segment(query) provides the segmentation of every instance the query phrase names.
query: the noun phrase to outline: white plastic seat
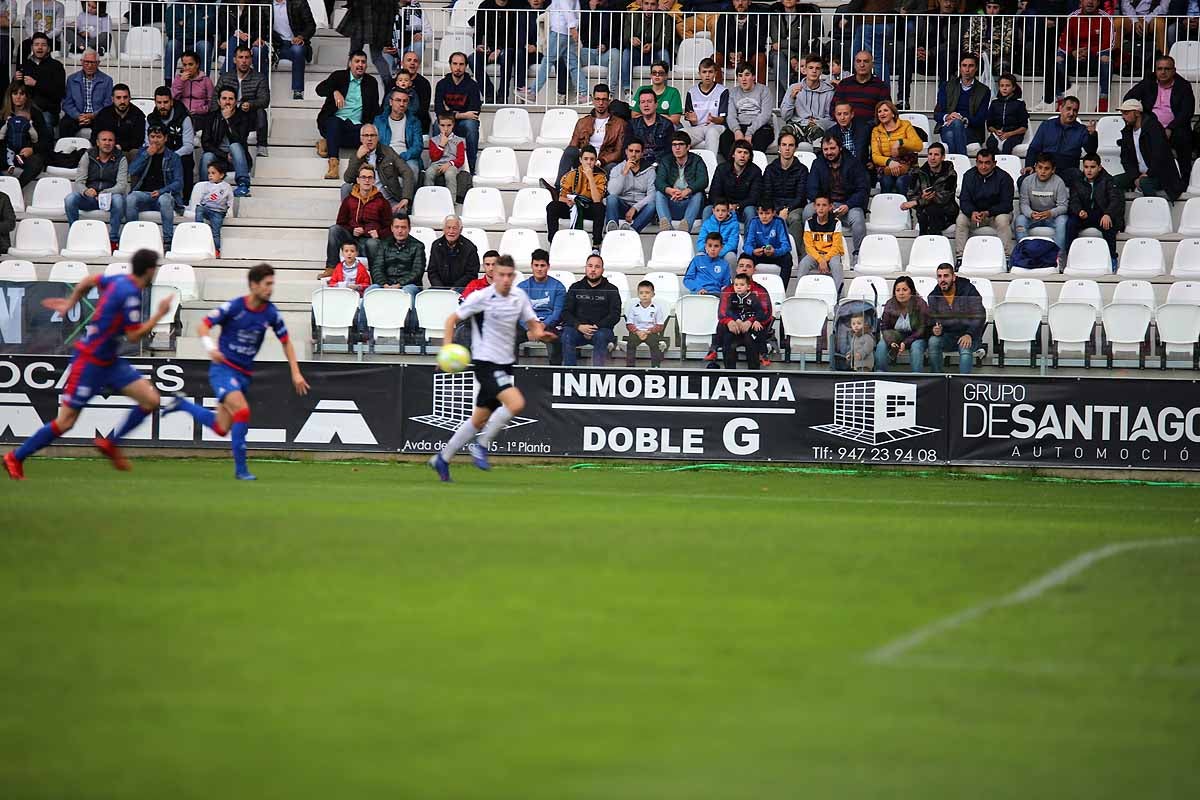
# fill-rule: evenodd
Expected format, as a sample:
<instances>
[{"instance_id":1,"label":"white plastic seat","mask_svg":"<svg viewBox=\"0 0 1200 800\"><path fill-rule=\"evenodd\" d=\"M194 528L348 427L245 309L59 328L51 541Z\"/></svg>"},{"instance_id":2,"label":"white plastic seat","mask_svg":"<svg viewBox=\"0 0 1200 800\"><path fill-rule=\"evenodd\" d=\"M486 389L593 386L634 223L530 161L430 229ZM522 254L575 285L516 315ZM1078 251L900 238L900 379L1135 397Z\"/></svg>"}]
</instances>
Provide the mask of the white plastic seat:
<instances>
[{"instance_id":1,"label":"white plastic seat","mask_svg":"<svg viewBox=\"0 0 1200 800\"><path fill-rule=\"evenodd\" d=\"M502 195L499 189L488 186L476 186L468 191L464 199L461 216L463 226L479 227L500 226L504 224L507 215L505 209Z\"/></svg>"},{"instance_id":2,"label":"white plastic seat","mask_svg":"<svg viewBox=\"0 0 1200 800\"><path fill-rule=\"evenodd\" d=\"M1006 258L1002 240L995 236L974 236L968 239L963 253L962 262L959 273L967 277L985 277L1004 274L1006 270Z\"/></svg>"},{"instance_id":3,"label":"white plastic seat","mask_svg":"<svg viewBox=\"0 0 1200 800\"><path fill-rule=\"evenodd\" d=\"M1031 343L1037 338L1044 311L1036 302L1006 300L997 304L993 311L996 335L1007 352L1017 351L1028 353L1032 348Z\"/></svg>"},{"instance_id":4,"label":"white plastic seat","mask_svg":"<svg viewBox=\"0 0 1200 800\"><path fill-rule=\"evenodd\" d=\"M1088 302L1076 300L1056 303L1048 308L1047 316L1051 338L1057 347L1060 356L1070 353L1084 355L1088 344L1093 340L1098 310Z\"/></svg>"},{"instance_id":5,"label":"white plastic seat","mask_svg":"<svg viewBox=\"0 0 1200 800\"><path fill-rule=\"evenodd\" d=\"M543 114L540 130L536 139L536 144L557 148L563 148L568 145L573 135L579 116L575 109L558 107L549 109Z\"/></svg>"},{"instance_id":6,"label":"white plastic seat","mask_svg":"<svg viewBox=\"0 0 1200 800\"><path fill-rule=\"evenodd\" d=\"M1067 277L1086 278L1102 277L1112 274L1111 258L1107 242L1101 238L1089 237L1079 237L1071 244L1067 256L1066 264L1062 274Z\"/></svg>"},{"instance_id":7,"label":"white plastic seat","mask_svg":"<svg viewBox=\"0 0 1200 800\"><path fill-rule=\"evenodd\" d=\"M481 0L460 0L451 7L446 31L456 33L471 33L473 29L470 23L481 4Z\"/></svg>"},{"instance_id":8,"label":"white plastic seat","mask_svg":"<svg viewBox=\"0 0 1200 800\"><path fill-rule=\"evenodd\" d=\"M43 177L38 179L35 185L31 201L26 210L27 214L55 219L65 219L65 200L73 191L72 182L64 177Z\"/></svg>"},{"instance_id":9,"label":"white plastic seat","mask_svg":"<svg viewBox=\"0 0 1200 800\"><path fill-rule=\"evenodd\" d=\"M705 165L710 182L718 166L718 157L716 153L702 148L695 148L690 151L699 156Z\"/></svg>"},{"instance_id":10,"label":"white plastic seat","mask_svg":"<svg viewBox=\"0 0 1200 800\"><path fill-rule=\"evenodd\" d=\"M1167 235L1173 233L1173 224L1170 204L1166 198L1158 197L1138 197L1132 203L1124 233L1131 237L1155 237Z\"/></svg>"},{"instance_id":11,"label":"white plastic seat","mask_svg":"<svg viewBox=\"0 0 1200 800\"><path fill-rule=\"evenodd\" d=\"M935 276L922 275L912 276L915 287L915 292L924 299L928 300L928 297L937 286L937 282Z\"/></svg>"},{"instance_id":12,"label":"white plastic seat","mask_svg":"<svg viewBox=\"0 0 1200 800\"><path fill-rule=\"evenodd\" d=\"M604 277L617 288L623 309L633 295L630 286L629 278L624 272L618 271L609 271L607 268L604 273Z\"/></svg>"},{"instance_id":13,"label":"white plastic seat","mask_svg":"<svg viewBox=\"0 0 1200 800\"><path fill-rule=\"evenodd\" d=\"M1036 130L1036 121L1030 120L1021 142L1013 148L1012 154L1024 160L1028 154L1028 148L1031 143Z\"/></svg>"},{"instance_id":14,"label":"white plastic seat","mask_svg":"<svg viewBox=\"0 0 1200 800\"><path fill-rule=\"evenodd\" d=\"M548 275L559 281L566 288L570 288L570 286L577 282L578 278L573 272L566 270L549 270ZM606 277L609 277L609 273L606 272Z\"/></svg>"},{"instance_id":15,"label":"white plastic seat","mask_svg":"<svg viewBox=\"0 0 1200 800\"><path fill-rule=\"evenodd\" d=\"M767 274L756 274L753 277L756 282L766 290L773 307L777 309L786 299L786 289L779 275Z\"/></svg>"},{"instance_id":16,"label":"white plastic seat","mask_svg":"<svg viewBox=\"0 0 1200 800\"><path fill-rule=\"evenodd\" d=\"M1140 354L1142 345L1146 338L1154 308L1139 302L1114 302L1105 306L1102 312L1104 334L1115 356L1120 351Z\"/></svg>"},{"instance_id":17,"label":"white plastic seat","mask_svg":"<svg viewBox=\"0 0 1200 800\"><path fill-rule=\"evenodd\" d=\"M1200 278L1200 237L1182 240L1176 247L1171 271L1171 275L1176 278Z\"/></svg>"},{"instance_id":18,"label":"white plastic seat","mask_svg":"<svg viewBox=\"0 0 1200 800\"><path fill-rule=\"evenodd\" d=\"M439 237L438 232L431 227L414 225L410 229L410 237L415 239L421 242L425 249L427 259L429 254L431 246Z\"/></svg>"},{"instance_id":19,"label":"white plastic seat","mask_svg":"<svg viewBox=\"0 0 1200 800\"><path fill-rule=\"evenodd\" d=\"M211 228L206 223L190 222L185 222L176 226L173 237L171 250L165 256L170 259L202 260L215 258L216 250Z\"/></svg>"},{"instance_id":20,"label":"white plastic seat","mask_svg":"<svg viewBox=\"0 0 1200 800\"><path fill-rule=\"evenodd\" d=\"M540 186L539 180L544 179L553 185L557 185L558 167L563 154L563 149L559 147L540 147L531 151L522 183L529 186Z\"/></svg>"},{"instance_id":21,"label":"white plastic seat","mask_svg":"<svg viewBox=\"0 0 1200 800\"><path fill-rule=\"evenodd\" d=\"M132 268L130 263L126 262L111 262L105 266L103 274L108 277L118 275L131 274Z\"/></svg>"},{"instance_id":22,"label":"white plastic seat","mask_svg":"<svg viewBox=\"0 0 1200 800\"><path fill-rule=\"evenodd\" d=\"M423 330L426 339L442 338L446 321L450 314L456 310L460 301L459 292L449 289L425 289L416 295L413 302L419 325Z\"/></svg>"},{"instance_id":23,"label":"white plastic seat","mask_svg":"<svg viewBox=\"0 0 1200 800\"><path fill-rule=\"evenodd\" d=\"M483 254L492 249L490 242L490 237L487 231L481 228L475 227L464 227L461 232L462 237L472 242L475 245L482 261Z\"/></svg>"},{"instance_id":24,"label":"white plastic seat","mask_svg":"<svg viewBox=\"0 0 1200 800\"><path fill-rule=\"evenodd\" d=\"M655 237L650 258L647 264L649 269L662 271L667 270L683 274L694 255L693 240L690 233L682 231L661 231Z\"/></svg>"},{"instance_id":25,"label":"white plastic seat","mask_svg":"<svg viewBox=\"0 0 1200 800\"><path fill-rule=\"evenodd\" d=\"M157 281L150 288L150 308L156 308L163 299L169 297L171 302L168 312L157 325L153 327L149 338L148 345L150 350L172 350L171 335L172 327L177 317L179 309L183 301L178 288L168 283L164 283Z\"/></svg>"},{"instance_id":26,"label":"white plastic seat","mask_svg":"<svg viewBox=\"0 0 1200 800\"><path fill-rule=\"evenodd\" d=\"M967 278L981 295L982 301L986 314L986 318L988 322L992 322L995 303L995 295L994 286L991 280L987 278Z\"/></svg>"},{"instance_id":27,"label":"white plastic seat","mask_svg":"<svg viewBox=\"0 0 1200 800\"><path fill-rule=\"evenodd\" d=\"M838 301L837 286L830 275L810 274L798 278L793 296L799 298L817 299L824 303L826 308L826 317L832 319L834 309Z\"/></svg>"},{"instance_id":28,"label":"white plastic seat","mask_svg":"<svg viewBox=\"0 0 1200 800\"><path fill-rule=\"evenodd\" d=\"M1150 238L1135 238L1125 242L1121 251L1119 259L1118 276L1128 278L1151 278L1165 274L1165 258L1160 240Z\"/></svg>"},{"instance_id":29,"label":"white plastic seat","mask_svg":"<svg viewBox=\"0 0 1200 800\"><path fill-rule=\"evenodd\" d=\"M201 202L204 189L204 184L198 181L193 187L189 198L183 212L183 217L188 220L195 221L196 216L196 208ZM232 208L229 212L232 213Z\"/></svg>"},{"instance_id":30,"label":"white plastic seat","mask_svg":"<svg viewBox=\"0 0 1200 800\"><path fill-rule=\"evenodd\" d=\"M785 300L780 307L779 314L784 332L788 339L789 348L792 352L817 353L823 330L829 316L829 308L821 298L814 296L793 296Z\"/></svg>"},{"instance_id":31,"label":"white plastic seat","mask_svg":"<svg viewBox=\"0 0 1200 800\"><path fill-rule=\"evenodd\" d=\"M510 147L489 146L480 150L477 157L476 167L473 179L473 187L505 186L521 182L520 169L515 151Z\"/></svg>"},{"instance_id":32,"label":"white plastic seat","mask_svg":"<svg viewBox=\"0 0 1200 800\"><path fill-rule=\"evenodd\" d=\"M916 113L901 113L900 118L909 122L915 128L925 133L921 154L926 154L928 151L928 145L933 139L933 126L928 116L924 114Z\"/></svg>"},{"instance_id":33,"label":"white plastic seat","mask_svg":"<svg viewBox=\"0 0 1200 800\"><path fill-rule=\"evenodd\" d=\"M770 163L767 155L765 152L758 150L752 150L752 163L759 167L759 169L764 171ZM710 172L710 181L712 176Z\"/></svg>"},{"instance_id":34,"label":"white plastic seat","mask_svg":"<svg viewBox=\"0 0 1200 800\"><path fill-rule=\"evenodd\" d=\"M816 159L816 155L814 152L798 150L795 154L795 156L810 172Z\"/></svg>"},{"instance_id":35,"label":"white plastic seat","mask_svg":"<svg viewBox=\"0 0 1200 800\"><path fill-rule=\"evenodd\" d=\"M1117 115L1107 115L1099 118L1096 125L1096 131L1098 139L1098 147L1097 152L1102 155L1120 155L1120 140L1125 124L1121 116Z\"/></svg>"},{"instance_id":36,"label":"white plastic seat","mask_svg":"<svg viewBox=\"0 0 1200 800\"><path fill-rule=\"evenodd\" d=\"M904 195L891 193L880 193L871 198L868 218L866 224L867 233L896 233L912 229L909 211L901 209L901 205L908 200Z\"/></svg>"},{"instance_id":37,"label":"white plastic seat","mask_svg":"<svg viewBox=\"0 0 1200 800\"><path fill-rule=\"evenodd\" d=\"M1176 60L1178 74L1187 80L1193 82L1200 80L1200 42L1194 41L1177 41L1171 47L1169 51L1170 56Z\"/></svg>"},{"instance_id":38,"label":"white plastic seat","mask_svg":"<svg viewBox=\"0 0 1200 800\"><path fill-rule=\"evenodd\" d=\"M513 203L513 210L508 219L508 225L531 228L535 230L546 230L547 222L547 207L553 199L550 192L543 188L523 188L518 191Z\"/></svg>"},{"instance_id":39,"label":"white plastic seat","mask_svg":"<svg viewBox=\"0 0 1200 800\"><path fill-rule=\"evenodd\" d=\"M1021 177L1021 172L1024 165L1021 158L1012 154L998 154L995 156L997 168L1003 170L1012 178L1015 190L1017 180Z\"/></svg>"},{"instance_id":40,"label":"white plastic seat","mask_svg":"<svg viewBox=\"0 0 1200 800\"><path fill-rule=\"evenodd\" d=\"M1115 287L1112 298L1113 303L1139 303L1153 309L1158 305L1152 284L1144 280L1122 280Z\"/></svg>"},{"instance_id":41,"label":"white plastic seat","mask_svg":"<svg viewBox=\"0 0 1200 800\"><path fill-rule=\"evenodd\" d=\"M446 217L455 214L454 199L449 188L440 186L423 186L416 190L412 204L413 212L411 219L412 224L416 226L425 226L440 229Z\"/></svg>"},{"instance_id":42,"label":"white plastic seat","mask_svg":"<svg viewBox=\"0 0 1200 800\"><path fill-rule=\"evenodd\" d=\"M706 58L713 58L715 54L715 45L711 38L704 38L694 37L685 39L680 43L676 60L672 68L672 76L679 80L693 80L698 78L699 63Z\"/></svg>"},{"instance_id":43,"label":"white plastic seat","mask_svg":"<svg viewBox=\"0 0 1200 800\"><path fill-rule=\"evenodd\" d=\"M953 165L956 173L957 184L956 191L956 197L961 190L962 180L966 172L971 169L973 165L966 155L958 154L947 154L945 158Z\"/></svg>"},{"instance_id":44,"label":"white plastic seat","mask_svg":"<svg viewBox=\"0 0 1200 800\"><path fill-rule=\"evenodd\" d=\"M888 234L871 234L866 236L861 244L857 261L854 265L854 272L871 275L885 275L902 271L902 258L899 242L895 236Z\"/></svg>"},{"instance_id":45,"label":"white plastic seat","mask_svg":"<svg viewBox=\"0 0 1200 800\"><path fill-rule=\"evenodd\" d=\"M88 265L83 262L79 261L59 261L52 265L48 278L49 281L53 281L69 283L77 283L89 275Z\"/></svg>"},{"instance_id":46,"label":"white plastic seat","mask_svg":"<svg viewBox=\"0 0 1200 800\"><path fill-rule=\"evenodd\" d=\"M7 259L0 262L0 280L11 281L37 281L35 265L30 261L18 259Z\"/></svg>"},{"instance_id":47,"label":"white plastic seat","mask_svg":"<svg viewBox=\"0 0 1200 800\"><path fill-rule=\"evenodd\" d=\"M639 269L645 267L645 259L640 234L632 230L615 230L605 234L601 246L601 252L605 265L618 269Z\"/></svg>"},{"instance_id":48,"label":"white plastic seat","mask_svg":"<svg viewBox=\"0 0 1200 800\"><path fill-rule=\"evenodd\" d=\"M1124 173L1124 168L1119 155L1101 155L1101 165L1104 170L1114 177Z\"/></svg>"},{"instance_id":49,"label":"white plastic seat","mask_svg":"<svg viewBox=\"0 0 1200 800\"><path fill-rule=\"evenodd\" d=\"M1200 195L1200 159L1193 163L1190 175L1189 184L1187 190L1188 194Z\"/></svg>"},{"instance_id":50,"label":"white plastic seat","mask_svg":"<svg viewBox=\"0 0 1200 800\"><path fill-rule=\"evenodd\" d=\"M1192 360L1197 343L1200 338L1200 305L1168 302L1155 310L1155 322L1158 339L1164 350L1164 358L1174 355Z\"/></svg>"},{"instance_id":51,"label":"white plastic seat","mask_svg":"<svg viewBox=\"0 0 1200 800\"><path fill-rule=\"evenodd\" d=\"M855 277L850 283L844 294L844 299L859 299L868 300L874 303L878 309L882 309L883 306L891 296L891 294L887 280L882 277L874 275L861 275Z\"/></svg>"},{"instance_id":52,"label":"white plastic seat","mask_svg":"<svg viewBox=\"0 0 1200 800\"><path fill-rule=\"evenodd\" d=\"M121 258L129 258L139 249L149 249L162 256L164 252L161 229L157 224L145 221L136 220L126 223L122 229L119 247L112 255Z\"/></svg>"},{"instance_id":53,"label":"white plastic seat","mask_svg":"<svg viewBox=\"0 0 1200 800\"><path fill-rule=\"evenodd\" d=\"M344 287L321 287L314 291L312 297L312 310L319 333L319 339L324 347L327 340L336 338L344 339L348 345L350 331L359 306L359 295L356 290ZM445 317L441 321L444 326Z\"/></svg>"},{"instance_id":54,"label":"white plastic seat","mask_svg":"<svg viewBox=\"0 0 1200 800\"><path fill-rule=\"evenodd\" d=\"M658 271L646 274L645 278L655 285L655 300L664 304L668 309L668 314L672 314L681 294L681 285L679 275L671 272Z\"/></svg>"},{"instance_id":55,"label":"white plastic seat","mask_svg":"<svg viewBox=\"0 0 1200 800\"><path fill-rule=\"evenodd\" d=\"M503 234L497 248L502 255L511 255L517 267L528 267L531 262L531 255L533 251L542 247L540 237L536 231L526 228L508 228Z\"/></svg>"},{"instance_id":56,"label":"white plastic seat","mask_svg":"<svg viewBox=\"0 0 1200 800\"><path fill-rule=\"evenodd\" d=\"M151 26L137 26L129 29L125 36L124 45L120 53L120 63L134 65L150 65L162 60L164 56L164 37L162 32L159 28ZM201 69L207 71L202 64Z\"/></svg>"},{"instance_id":57,"label":"white plastic seat","mask_svg":"<svg viewBox=\"0 0 1200 800\"><path fill-rule=\"evenodd\" d=\"M1166 300L1167 303L1180 303L1200 306L1200 282L1194 281L1177 281L1170 286L1168 292Z\"/></svg>"},{"instance_id":58,"label":"white plastic seat","mask_svg":"<svg viewBox=\"0 0 1200 800\"><path fill-rule=\"evenodd\" d=\"M82 137L61 137L55 143L54 152L62 154L77 153L90 147L89 139ZM44 174L48 176L61 177L72 179L76 176L78 170L77 166L66 167L48 166Z\"/></svg>"},{"instance_id":59,"label":"white plastic seat","mask_svg":"<svg viewBox=\"0 0 1200 800\"><path fill-rule=\"evenodd\" d=\"M373 337L377 344L382 340L400 340L407 315L412 306L412 300L409 294L401 289L376 288L368 290L362 297L363 308L367 324L373 331Z\"/></svg>"},{"instance_id":60,"label":"white plastic seat","mask_svg":"<svg viewBox=\"0 0 1200 800\"><path fill-rule=\"evenodd\" d=\"M1177 232L1182 236L1187 237L1193 237L1200 236L1200 197L1195 197L1187 200L1183 208L1179 227Z\"/></svg>"},{"instance_id":61,"label":"white plastic seat","mask_svg":"<svg viewBox=\"0 0 1200 800\"><path fill-rule=\"evenodd\" d=\"M534 136L528 111L523 108L504 107L497 110L493 115L491 129L488 140L488 145L505 145L509 146L526 145L533 141Z\"/></svg>"},{"instance_id":62,"label":"white plastic seat","mask_svg":"<svg viewBox=\"0 0 1200 800\"><path fill-rule=\"evenodd\" d=\"M1099 321L1101 310L1104 304L1099 284L1095 280L1085 279L1074 279L1063 282L1060 288L1057 303L1083 303L1089 305L1093 310L1094 321Z\"/></svg>"},{"instance_id":63,"label":"white plastic seat","mask_svg":"<svg viewBox=\"0 0 1200 800\"><path fill-rule=\"evenodd\" d=\"M42 218L27 218L20 220L17 224L13 238L13 245L9 250L8 255L17 258L35 259L59 254L59 245L53 221Z\"/></svg>"},{"instance_id":64,"label":"white plastic seat","mask_svg":"<svg viewBox=\"0 0 1200 800\"><path fill-rule=\"evenodd\" d=\"M466 33L447 33L442 36L438 50L436 64L445 65L449 63L450 55L455 52L470 53L474 50L475 44L473 35Z\"/></svg>"},{"instance_id":65,"label":"white plastic seat","mask_svg":"<svg viewBox=\"0 0 1200 800\"><path fill-rule=\"evenodd\" d=\"M577 268L582 269L592 252L592 242L591 235L584 230L570 229L560 229L556 234L549 248L550 263L556 267Z\"/></svg>"},{"instance_id":66,"label":"white plastic seat","mask_svg":"<svg viewBox=\"0 0 1200 800\"><path fill-rule=\"evenodd\" d=\"M911 275L936 275L936 269L941 263L955 264L955 257L952 242L944 236L938 235L925 235L915 238L910 252L906 272Z\"/></svg>"},{"instance_id":67,"label":"white plastic seat","mask_svg":"<svg viewBox=\"0 0 1200 800\"><path fill-rule=\"evenodd\" d=\"M65 258L72 259L93 259L111 256L112 252L109 238L108 227L104 222L92 219L79 219L69 227L66 242L60 254Z\"/></svg>"},{"instance_id":68,"label":"white plastic seat","mask_svg":"<svg viewBox=\"0 0 1200 800\"><path fill-rule=\"evenodd\" d=\"M192 266L188 264L178 263L167 263L160 266L155 277L155 282L168 284L177 288L182 301L187 302L199 299L199 290L197 277Z\"/></svg>"},{"instance_id":69,"label":"white plastic seat","mask_svg":"<svg viewBox=\"0 0 1200 800\"><path fill-rule=\"evenodd\" d=\"M4 175L0 177L0 191L8 196L13 207L14 212L19 214L25 211L26 207L22 188L17 177Z\"/></svg>"},{"instance_id":70,"label":"white plastic seat","mask_svg":"<svg viewBox=\"0 0 1200 800\"><path fill-rule=\"evenodd\" d=\"M718 323L718 312L720 301L716 295L689 294L678 298L675 306L676 328L680 336L681 358L686 357L686 350L689 337L702 339L706 347L717 329Z\"/></svg>"},{"instance_id":71,"label":"white plastic seat","mask_svg":"<svg viewBox=\"0 0 1200 800\"><path fill-rule=\"evenodd\" d=\"M1034 278L1021 278L1012 280L1007 285L1004 297L1004 302L1028 302L1036 304L1041 311L1043 319L1049 306L1046 285L1042 280Z\"/></svg>"}]
</instances>

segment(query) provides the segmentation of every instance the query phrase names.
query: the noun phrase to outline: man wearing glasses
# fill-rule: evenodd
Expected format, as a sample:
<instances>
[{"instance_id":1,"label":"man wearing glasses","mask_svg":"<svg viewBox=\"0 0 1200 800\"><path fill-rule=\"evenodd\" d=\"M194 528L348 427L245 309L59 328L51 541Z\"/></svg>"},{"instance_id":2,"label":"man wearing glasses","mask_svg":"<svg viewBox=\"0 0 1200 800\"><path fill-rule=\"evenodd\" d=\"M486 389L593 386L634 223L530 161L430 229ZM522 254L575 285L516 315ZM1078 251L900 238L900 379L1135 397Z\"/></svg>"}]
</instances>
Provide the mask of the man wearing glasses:
<instances>
[{"instance_id":1,"label":"man wearing glasses","mask_svg":"<svg viewBox=\"0 0 1200 800\"><path fill-rule=\"evenodd\" d=\"M67 78L66 85L66 95L62 104L63 117L60 121L60 137L76 136L81 129L90 128L97 113L110 105L114 84L112 78L99 70L100 60L96 50L88 49L83 53L80 70Z\"/></svg>"},{"instance_id":2,"label":"man wearing glasses","mask_svg":"<svg viewBox=\"0 0 1200 800\"><path fill-rule=\"evenodd\" d=\"M1154 114L1164 129L1171 148L1180 166L1180 174L1186 178L1190 171L1193 151L1191 122L1195 112L1195 99L1193 89L1188 81L1178 76L1174 59L1164 54L1156 58L1154 76L1148 76L1136 85L1124 96L1124 100L1136 100L1141 102L1144 114Z\"/></svg>"}]
</instances>

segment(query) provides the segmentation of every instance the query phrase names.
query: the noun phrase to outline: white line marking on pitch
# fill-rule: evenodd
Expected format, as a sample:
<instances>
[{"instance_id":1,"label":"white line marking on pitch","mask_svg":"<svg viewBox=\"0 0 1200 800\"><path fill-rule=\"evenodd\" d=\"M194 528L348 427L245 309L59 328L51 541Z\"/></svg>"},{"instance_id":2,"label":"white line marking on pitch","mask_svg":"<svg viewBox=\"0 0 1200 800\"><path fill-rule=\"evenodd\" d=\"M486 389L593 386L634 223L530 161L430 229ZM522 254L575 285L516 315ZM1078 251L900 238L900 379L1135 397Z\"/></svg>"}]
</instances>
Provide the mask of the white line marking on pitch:
<instances>
[{"instance_id":1,"label":"white line marking on pitch","mask_svg":"<svg viewBox=\"0 0 1200 800\"><path fill-rule=\"evenodd\" d=\"M1179 545L1200 542L1198 537L1175 537L1169 538L1114 543L1082 554L1007 595L984 602L928 624L869 653L865 660L874 663L888 663L916 648L937 635L952 630L981 617L995 609L1022 604L1031 601L1085 571L1097 562L1131 550Z\"/></svg>"}]
</instances>

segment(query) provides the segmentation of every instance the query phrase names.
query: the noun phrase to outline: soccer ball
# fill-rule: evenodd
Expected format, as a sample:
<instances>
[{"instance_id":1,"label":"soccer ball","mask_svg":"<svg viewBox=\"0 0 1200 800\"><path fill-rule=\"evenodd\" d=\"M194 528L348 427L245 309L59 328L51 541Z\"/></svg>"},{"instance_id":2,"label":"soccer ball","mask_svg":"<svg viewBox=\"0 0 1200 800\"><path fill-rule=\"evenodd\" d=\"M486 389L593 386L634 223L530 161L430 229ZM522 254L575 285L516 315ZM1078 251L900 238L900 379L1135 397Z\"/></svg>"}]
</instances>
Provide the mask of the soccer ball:
<instances>
[{"instance_id":1,"label":"soccer ball","mask_svg":"<svg viewBox=\"0 0 1200 800\"><path fill-rule=\"evenodd\" d=\"M437 355L437 363L441 370L448 373L459 373L467 369L471 360L470 351L464 346L452 343L442 345Z\"/></svg>"}]
</instances>

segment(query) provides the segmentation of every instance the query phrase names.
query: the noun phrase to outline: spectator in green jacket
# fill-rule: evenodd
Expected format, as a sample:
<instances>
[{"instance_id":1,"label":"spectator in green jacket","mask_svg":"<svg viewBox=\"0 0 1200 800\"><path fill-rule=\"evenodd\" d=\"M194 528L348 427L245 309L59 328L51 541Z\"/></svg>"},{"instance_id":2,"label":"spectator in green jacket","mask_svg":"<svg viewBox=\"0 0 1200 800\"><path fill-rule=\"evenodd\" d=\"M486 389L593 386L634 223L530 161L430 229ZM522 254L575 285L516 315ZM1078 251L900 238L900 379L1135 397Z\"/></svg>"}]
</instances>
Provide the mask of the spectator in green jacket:
<instances>
[{"instance_id":1,"label":"spectator in green jacket","mask_svg":"<svg viewBox=\"0 0 1200 800\"><path fill-rule=\"evenodd\" d=\"M709 183L708 170L703 160L697 155L690 153L691 139L687 133L680 131L674 134L671 142L672 158L664 159L656 166L656 196L655 203L659 221L660 231L669 230L671 221L682 219L679 230L690 232L704 204L704 192Z\"/></svg>"},{"instance_id":2,"label":"spectator in green jacket","mask_svg":"<svg viewBox=\"0 0 1200 800\"><path fill-rule=\"evenodd\" d=\"M373 288L402 289L413 297L421 291L426 262L425 248L421 242L410 236L411 223L407 214L400 213L394 216L390 226L391 237L368 241L368 260Z\"/></svg>"}]
</instances>

